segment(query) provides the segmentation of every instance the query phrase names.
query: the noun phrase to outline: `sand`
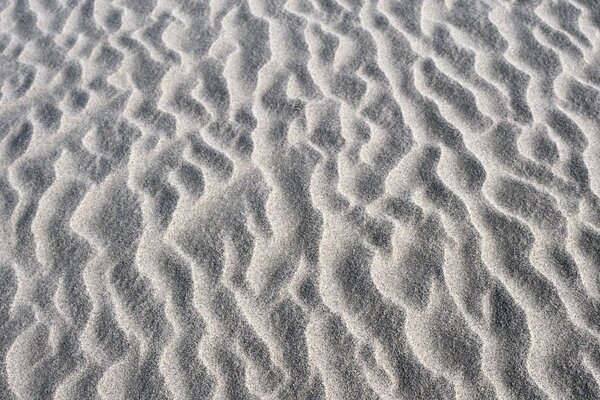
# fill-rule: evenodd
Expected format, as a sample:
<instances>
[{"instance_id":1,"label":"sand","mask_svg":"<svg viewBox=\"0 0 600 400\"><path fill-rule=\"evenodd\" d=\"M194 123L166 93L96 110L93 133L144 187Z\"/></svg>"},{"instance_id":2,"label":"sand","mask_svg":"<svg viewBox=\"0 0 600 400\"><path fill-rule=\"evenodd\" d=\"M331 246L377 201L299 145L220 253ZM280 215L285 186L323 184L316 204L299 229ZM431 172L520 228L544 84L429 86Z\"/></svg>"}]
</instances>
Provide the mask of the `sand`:
<instances>
[{"instance_id":1,"label":"sand","mask_svg":"<svg viewBox=\"0 0 600 400\"><path fill-rule=\"evenodd\" d=\"M584 399L600 399L600 2L593 0L0 0L0 399L348 399Z\"/></svg>"}]
</instances>

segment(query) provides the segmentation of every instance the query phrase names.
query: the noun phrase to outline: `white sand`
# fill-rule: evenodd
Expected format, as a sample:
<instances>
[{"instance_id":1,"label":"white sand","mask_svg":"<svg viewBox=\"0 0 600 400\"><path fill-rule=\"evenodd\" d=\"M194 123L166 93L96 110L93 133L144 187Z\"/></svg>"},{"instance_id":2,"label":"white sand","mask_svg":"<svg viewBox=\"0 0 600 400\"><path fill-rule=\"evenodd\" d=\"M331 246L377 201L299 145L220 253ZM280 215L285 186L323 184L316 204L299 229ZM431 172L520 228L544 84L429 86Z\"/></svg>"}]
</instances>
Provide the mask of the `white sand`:
<instances>
[{"instance_id":1,"label":"white sand","mask_svg":"<svg viewBox=\"0 0 600 400\"><path fill-rule=\"evenodd\" d=\"M0 400L11 399L407 399L600 399L600 3L596 0L243 0L0 0Z\"/></svg>"}]
</instances>

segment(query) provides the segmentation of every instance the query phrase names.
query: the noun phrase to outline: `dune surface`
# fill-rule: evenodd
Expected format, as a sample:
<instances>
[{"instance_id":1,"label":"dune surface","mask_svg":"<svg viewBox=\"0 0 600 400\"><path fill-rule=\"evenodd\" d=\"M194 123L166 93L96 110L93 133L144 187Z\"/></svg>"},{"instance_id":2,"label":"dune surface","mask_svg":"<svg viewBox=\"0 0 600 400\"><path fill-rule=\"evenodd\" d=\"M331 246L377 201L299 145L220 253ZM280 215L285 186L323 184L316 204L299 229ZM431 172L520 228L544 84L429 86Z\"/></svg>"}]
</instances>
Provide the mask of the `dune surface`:
<instances>
[{"instance_id":1,"label":"dune surface","mask_svg":"<svg viewBox=\"0 0 600 400\"><path fill-rule=\"evenodd\" d=\"M593 0L0 0L0 399L309 399L468 399L600 399L600 2Z\"/></svg>"}]
</instances>

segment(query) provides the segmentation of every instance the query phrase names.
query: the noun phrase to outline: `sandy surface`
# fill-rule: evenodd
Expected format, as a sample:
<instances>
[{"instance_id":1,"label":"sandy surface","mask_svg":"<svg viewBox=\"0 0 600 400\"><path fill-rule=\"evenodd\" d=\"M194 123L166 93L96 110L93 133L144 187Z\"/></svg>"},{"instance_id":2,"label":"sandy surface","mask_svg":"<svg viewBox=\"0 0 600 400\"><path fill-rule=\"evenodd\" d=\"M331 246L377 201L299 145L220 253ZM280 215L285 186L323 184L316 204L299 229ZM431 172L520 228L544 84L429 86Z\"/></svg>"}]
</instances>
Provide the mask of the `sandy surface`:
<instances>
[{"instance_id":1,"label":"sandy surface","mask_svg":"<svg viewBox=\"0 0 600 400\"><path fill-rule=\"evenodd\" d=\"M600 399L600 4L597 0L0 0L0 399L351 399Z\"/></svg>"}]
</instances>

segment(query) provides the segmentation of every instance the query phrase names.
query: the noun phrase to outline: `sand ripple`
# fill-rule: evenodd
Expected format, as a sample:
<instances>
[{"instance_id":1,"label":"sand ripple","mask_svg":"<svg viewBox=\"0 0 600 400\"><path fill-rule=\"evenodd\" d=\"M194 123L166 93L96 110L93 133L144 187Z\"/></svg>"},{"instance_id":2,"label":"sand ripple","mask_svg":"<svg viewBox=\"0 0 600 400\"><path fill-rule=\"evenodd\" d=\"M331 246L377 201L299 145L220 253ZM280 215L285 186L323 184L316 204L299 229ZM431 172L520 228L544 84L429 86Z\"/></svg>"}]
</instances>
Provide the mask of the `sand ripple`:
<instances>
[{"instance_id":1,"label":"sand ripple","mask_svg":"<svg viewBox=\"0 0 600 400\"><path fill-rule=\"evenodd\" d=\"M600 34L600 7L597 0L208 0L0 0L0 399L600 399Z\"/></svg>"}]
</instances>

